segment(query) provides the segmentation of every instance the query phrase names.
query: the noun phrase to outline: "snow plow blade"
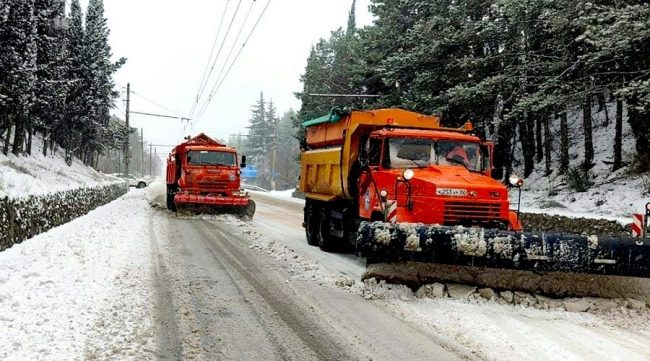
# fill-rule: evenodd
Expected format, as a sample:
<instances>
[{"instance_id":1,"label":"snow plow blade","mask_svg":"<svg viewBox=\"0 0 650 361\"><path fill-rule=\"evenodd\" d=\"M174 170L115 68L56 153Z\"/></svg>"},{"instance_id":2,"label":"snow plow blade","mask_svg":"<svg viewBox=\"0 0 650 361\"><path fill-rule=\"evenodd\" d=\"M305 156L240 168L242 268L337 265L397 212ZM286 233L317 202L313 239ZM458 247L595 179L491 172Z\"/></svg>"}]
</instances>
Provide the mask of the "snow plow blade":
<instances>
[{"instance_id":1,"label":"snow plow blade","mask_svg":"<svg viewBox=\"0 0 650 361\"><path fill-rule=\"evenodd\" d=\"M228 214L232 214L244 219L252 219L256 209L256 203L251 199L247 199L248 203L235 205L227 204L205 203L193 203L189 202L176 204L177 212L181 215L190 215L209 214L213 215Z\"/></svg>"},{"instance_id":2,"label":"snow plow blade","mask_svg":"<svg viewBox=\"0 0 650 361\"><path fill-rule=\"evenodd\" d=\"M470 284L479 286L535 292L557 296L630 297L650 300L650 245L631 238L624 239L620 238L576 235L521 233L492 229L453 227L416 224L396 224L381 222L362 222L359 228L356 249L367 257L368 268L364 278L374 277L393 283L402 283L413 287L438 281L447 281Z\"/></svg>"}]
</instances>

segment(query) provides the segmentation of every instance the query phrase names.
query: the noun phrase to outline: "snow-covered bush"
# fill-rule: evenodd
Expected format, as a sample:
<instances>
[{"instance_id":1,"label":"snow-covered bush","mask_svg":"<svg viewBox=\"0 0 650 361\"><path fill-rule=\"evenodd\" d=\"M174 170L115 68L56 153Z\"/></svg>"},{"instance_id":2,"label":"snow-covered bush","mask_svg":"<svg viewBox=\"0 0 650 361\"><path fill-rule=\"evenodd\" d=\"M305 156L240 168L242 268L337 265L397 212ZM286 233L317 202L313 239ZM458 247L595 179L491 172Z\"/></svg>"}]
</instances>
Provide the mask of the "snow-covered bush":
<instances>
[{"instance_id":1,"label":"snow-covered bush","mask_svg":"<svg viewBox=\"0 0 650 361\"><path fill-rule=\"evenodd\" d=\"M566 181L568 188L577 192L587 192L593 184L589 172L585 170L578 166L568 168L566 176Z\"/></svg>"}]
</instances>

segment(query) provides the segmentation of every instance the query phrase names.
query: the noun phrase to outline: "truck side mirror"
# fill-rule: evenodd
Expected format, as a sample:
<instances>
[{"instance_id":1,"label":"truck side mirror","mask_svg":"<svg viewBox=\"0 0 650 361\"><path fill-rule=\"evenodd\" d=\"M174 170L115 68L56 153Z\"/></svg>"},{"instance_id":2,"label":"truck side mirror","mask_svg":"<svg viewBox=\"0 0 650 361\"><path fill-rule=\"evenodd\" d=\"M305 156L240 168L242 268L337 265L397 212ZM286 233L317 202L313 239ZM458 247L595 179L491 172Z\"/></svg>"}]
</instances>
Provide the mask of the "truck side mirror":
<instances>
[{"instance_id":1,"label":"truck side mirror","mask_svg":"<svg viewBox=\"0 0 650 361\"><path fill-rule=\"evenodd\" d=\"M244 155L242 155L241 159L240 168L246 168L246 156Z\"/></svg>"},{"instance_id":2,"label":"truck side mirror","mask_svg":"<svg viewBox=\"0 0 650 361\"><path fill-rule=\"evenodd\" d=\"M496 180L502 180L503 178L503 169L500 167L496 167L491 170L491 177Z\"/></svg>"}]
</instances>

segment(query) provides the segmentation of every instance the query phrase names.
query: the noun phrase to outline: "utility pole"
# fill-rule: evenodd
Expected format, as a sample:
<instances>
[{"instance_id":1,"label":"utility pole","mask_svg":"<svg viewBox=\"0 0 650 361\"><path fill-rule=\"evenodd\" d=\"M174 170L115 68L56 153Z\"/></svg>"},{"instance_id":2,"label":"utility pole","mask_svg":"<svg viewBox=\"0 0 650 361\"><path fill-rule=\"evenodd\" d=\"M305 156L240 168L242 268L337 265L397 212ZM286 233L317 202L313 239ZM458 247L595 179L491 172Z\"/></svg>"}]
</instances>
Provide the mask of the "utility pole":
<instances>
[{"instance_id":1,"label":"utility pole","mask_svg":"<svg viewBox=\"0 0 650 361\"><path fill-rule=\"evenodd\" d=\"M276 171L277 146L277 125L278 121L274 120L273 124L274 124L273 142L272 149L272 157L271 182L272 190L275 191L276 189L275 175Z\"/></svg>"},{"instance_id":2,"label":"utility pole","mask_svg":"<svg viewBox=\"0 0 650 361\"><path fill-rule=\"evenodd\" d=\"M124 164L125 162L124 172L125 178L129 178L129 146L130 126L129 122L130 102L130 83L128 83L126 93L126 107L125 118L127 131L126 138L124 142Z\"/></svg>"},{"instance_id":3,"label":"utility pole","mask_svg":"<svg viewBox=\"0 0 650 361\"><path fill-rule=\"evenodd\" d=\"M154 177L157 173L157 147L154 147L154 160L153 164L154 170Z\"/></svg>"},{"instance_id":4,"label":"utility pole","mask_svg":"<svg viewBox=\"0 0 650 361\"><path fill-rule=\"evenodd\" d=\"M153 176L152 160L153 160L152 155L152 146L150 143L149 148L149 175L152 176Z\"/></svg>"},{"instance_id":5,"label":"utility pole","mask_svg":"<svg viewBox=\"0 0 650 361\"><path fill-rule=\"evenodd\" d=\"M141 171L140 173L143 178L145 174L144 171L144 149L145 149L144 145L143 128L141 128L141 165L140 169Z\"/></svg>"}]
</instances>

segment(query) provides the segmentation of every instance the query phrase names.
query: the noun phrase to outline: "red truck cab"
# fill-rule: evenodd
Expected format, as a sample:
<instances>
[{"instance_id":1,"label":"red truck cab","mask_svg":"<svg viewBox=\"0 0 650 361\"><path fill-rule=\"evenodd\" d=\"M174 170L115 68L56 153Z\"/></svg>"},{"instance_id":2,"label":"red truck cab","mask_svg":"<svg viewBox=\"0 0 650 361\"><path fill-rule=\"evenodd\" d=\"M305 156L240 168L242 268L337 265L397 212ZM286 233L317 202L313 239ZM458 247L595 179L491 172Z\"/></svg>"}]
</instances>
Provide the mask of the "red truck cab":
<instances>
[{"instance_id":1,"label":"red truck cab","mask_svg":"<svg viewBox=\"0 0 650 361\"><path fill-rule=\"evenodd\" d=\"M359 218L397 222L470 226L479 225L486 228L520 230L521 226L516 213L511 211L507 186L491 177L493 144L471 134L438 130L385 128L371 133L360 156L365 163L358 180ZM393 202L398 206L388 209L381 209L388 203L388 208Z\"/></svg>"}]
</instances>

